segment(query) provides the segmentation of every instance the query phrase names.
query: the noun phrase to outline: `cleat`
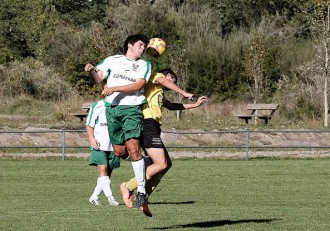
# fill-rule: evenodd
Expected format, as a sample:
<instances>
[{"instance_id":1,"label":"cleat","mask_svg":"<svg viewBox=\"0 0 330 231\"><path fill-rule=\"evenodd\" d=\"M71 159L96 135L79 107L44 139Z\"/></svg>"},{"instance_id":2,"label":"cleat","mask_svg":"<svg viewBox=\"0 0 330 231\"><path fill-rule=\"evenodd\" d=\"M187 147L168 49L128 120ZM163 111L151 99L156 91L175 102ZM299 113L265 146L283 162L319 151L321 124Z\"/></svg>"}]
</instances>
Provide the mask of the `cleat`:
<instances>
[{"instance_id":1,"label":"cleat","mask_svg":"<svg viewBox=\"0 0 330 231\"><path fill-rule=\"evenodd\" d=\"M128 208L133 208L133 200L135 199L135 195L134 197L133 192L129 191L126 187L126 183L122 183L120 186L120 189L122 194L123 200L125 204Z\"/></svg>"},{"instance_id":2,"label":"cleat","mask_svg":"<svg viewBox=\"0 0 330 231\"><path fill-rule=\"evenodd\" d=\"M90 197L89 202L90 203L93 205L98 205L96 206L101 205L101 203L99 199L100 198L96 198Z\"/></svg>"},{"instance_id":3,"label":"cleat","mask_svg":"<svg viewBox=\"0 0 330 231\"><path fill-rule=\"evenodd\" d=\"M119 204L115 199L113 196L112 196L108 197L108 199L109 205L114 206L118 206Z\"/></svg>"},{"instance_id":4,"label":"cleat","mask_svg":"<svg viewBox=\"0 0 330 231\"><path fill-rule=\"evenodd\" d=\"M147 204L147 202L146 195L141 193L138 193L136 196L135 203L134 201L133 208L143 208L141 207L145 204Z\"/></svg>"},{"instance_id":5,"label":"cleat","mask_svg":"<svg viewBox=\"0 0 330 231\"><path fill-rule=\"evenodd\" d=\"M149 211L148 203L147 202L143 204L142 207L142 212L148 217L152 217L152 214L150 210Z\"/></svg>"}]
</instances>

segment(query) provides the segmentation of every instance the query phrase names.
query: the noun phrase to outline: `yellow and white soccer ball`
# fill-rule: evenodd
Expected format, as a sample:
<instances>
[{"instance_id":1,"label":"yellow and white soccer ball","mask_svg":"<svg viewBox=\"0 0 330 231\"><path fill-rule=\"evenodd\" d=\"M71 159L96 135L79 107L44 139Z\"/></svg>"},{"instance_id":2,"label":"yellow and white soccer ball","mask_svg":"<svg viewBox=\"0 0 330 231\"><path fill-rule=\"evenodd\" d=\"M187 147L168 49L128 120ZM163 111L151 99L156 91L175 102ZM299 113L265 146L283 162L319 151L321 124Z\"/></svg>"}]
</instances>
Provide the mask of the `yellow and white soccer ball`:
<instances>
[{"instance_id":1,"label":"yellow and white soccer ball","mask_svg":"<svg viewBox=\"0 0 330 231\"><path fill-rule=\"evenodd\" d=\"M162 55L163 55L166 50L166 44L163 39L157 38L151 38L148 45L147 46L147 51L146 49L147 54L148 54L153 57L158 57Z\"/></svg>"}]
</instances>

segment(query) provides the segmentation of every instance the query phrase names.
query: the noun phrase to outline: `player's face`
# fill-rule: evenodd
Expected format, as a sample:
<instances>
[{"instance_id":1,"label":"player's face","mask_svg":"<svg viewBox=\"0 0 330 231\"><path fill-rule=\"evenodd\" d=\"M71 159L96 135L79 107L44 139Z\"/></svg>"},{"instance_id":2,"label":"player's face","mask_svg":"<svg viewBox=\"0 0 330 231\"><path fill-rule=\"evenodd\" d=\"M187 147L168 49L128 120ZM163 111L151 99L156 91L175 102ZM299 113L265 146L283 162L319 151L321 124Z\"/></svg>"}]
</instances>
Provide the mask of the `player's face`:
<instances>
[{"instance_id":1,"label":"player's face","mask_svg":"<svg viewBox=\"0 0 330 231\"><path fill-rule=\"evenodd\" d=\"M140 41L138 41L132 45L130 44L129 43L129 47L134 55L138 58L142 56L145 50L145 46L146 46L144 42L143 44L143 42L139 40Z\"/></svg>"},{"instance_id":2,"label":"player's face","mask_svg":"<svg viewBox=\"0 0 330 231\"><path fill-rule=\"evenodd\" d=\"M167 79L171 81L175 84L177 83L177 79L172 75L171 74L167 74L166 76L166 80Z\"/></svg>"}]
</instances>

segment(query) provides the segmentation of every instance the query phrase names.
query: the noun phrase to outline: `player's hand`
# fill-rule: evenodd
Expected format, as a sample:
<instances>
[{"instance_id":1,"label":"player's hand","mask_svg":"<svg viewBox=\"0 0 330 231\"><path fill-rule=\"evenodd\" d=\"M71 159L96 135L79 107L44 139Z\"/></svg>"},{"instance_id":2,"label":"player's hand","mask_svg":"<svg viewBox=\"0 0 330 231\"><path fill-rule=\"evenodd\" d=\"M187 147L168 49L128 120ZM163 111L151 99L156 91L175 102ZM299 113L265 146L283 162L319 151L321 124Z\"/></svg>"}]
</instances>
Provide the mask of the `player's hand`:
<instances>
[{"instance_id":1,"label":"player's hand","mask_svg":"<svg viewBox=\"0 0 330 231\"><path fill-rule=\"evenodd\" d=\"M199 97L197 101L197 105L199 106L203 104L208 101L208 97L204 96L200 96L202 97Z\"/></svg>"},{"instance_id":2,"label":"player's hand","mask_svg":"<svg viewBox=\"0 0 330 231\"><path fill-rule=\"evenodd\" d=\"M186 93L187 94L183 95L191 101L195 100L194 99L194 94Z\"/></svg>"},{"instance_id":3,"label":"player's hand","mask_svg":"<svg viewBox=\"0 0 330 231\"><path fill-rule=\"evenodd\" d=\"M90 143L91 147L95 150L100 150L100 143L94 138L90 138Z\"/></svg>"},{"instance_id":4,"label":"player's hand","mask_svg":"<svg viewBox=\"0 0 330 231\"><path fill-rule=\"evenodd\" d=\"M95 67L91 64L89 63L87 64L86 64L84 69L85 69L86 72L92 72L90 71L94 70Z\"/></svg>"},{"instance_id":5,"label":"player's hand","mask_svg":"<svg viewBox=\"0 0 330 231\"><path fill-rule=\"evenodd\" d=\"M108 96L111 95L114 91L114 89L110 87L104 86L104 88L102 92L103 97L104 96Z\"/></svg>"}]
</instances>

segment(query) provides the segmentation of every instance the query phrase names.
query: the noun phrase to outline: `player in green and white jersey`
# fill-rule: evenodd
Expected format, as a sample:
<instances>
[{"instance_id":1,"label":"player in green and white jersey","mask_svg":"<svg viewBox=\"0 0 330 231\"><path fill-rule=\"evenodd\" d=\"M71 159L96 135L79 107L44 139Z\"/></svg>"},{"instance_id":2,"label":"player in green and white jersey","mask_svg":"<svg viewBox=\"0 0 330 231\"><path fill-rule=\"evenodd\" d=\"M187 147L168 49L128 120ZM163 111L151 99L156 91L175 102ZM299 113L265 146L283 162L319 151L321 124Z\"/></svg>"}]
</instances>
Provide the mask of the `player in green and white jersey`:
<instances>
[{"instance_id":1,"label":"player in green and white jersey","mask_svg":"<svg viewBox=\"0 0 330 231\"><path fill-rule=\"evenodd\" d=\"M89 72L95 83L100 83L107 78L107 87L103 92L106 97L106 101L109 105L106 110L108 125L110 139L113 145L116 156L125 156L127 150L132 161L132 165L138 184L136 200L133 208L140 208L147 207L145 184L145 164L142 157L139 139L142 129L142 118L143 120L141 105L146 102L143 92L143 88L149 79L151 74L151 66L150 62L141 59L149 40L145 35L139 34L127 36L127 38L124 43L124 51L125 55L117 55L111 56L102 61L94 67L92 64L86 64L85 70Z\"/></svg>"},{"instance_id":2,"label":"player in green and white jersey","mask_svg":"<svg viewBox=\"0 0 330 231\"><path fill-rule=\"evenodd\" d=\"M91 154L89 160L89 165L93 166L97 166L98 172L98 177L96 186L92 195L89 200L90 203L96 205L101 205L99 197L103 191L110 205L115 206L119 204L113 196L111 188L111 182L110 178L113 169L120 167L120 158L114 154L112 144L111 144L108 132L108 125L107 127L105 100L100 100L92 105L87 118L86 123L86 128L89 140L91 147Z\"/></svg>"}]
</instances>

